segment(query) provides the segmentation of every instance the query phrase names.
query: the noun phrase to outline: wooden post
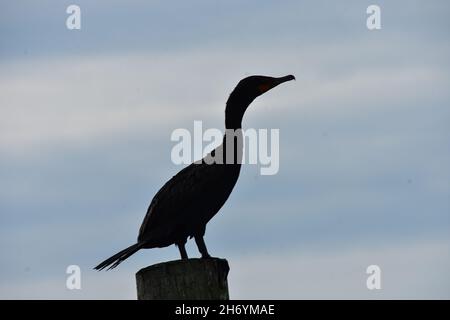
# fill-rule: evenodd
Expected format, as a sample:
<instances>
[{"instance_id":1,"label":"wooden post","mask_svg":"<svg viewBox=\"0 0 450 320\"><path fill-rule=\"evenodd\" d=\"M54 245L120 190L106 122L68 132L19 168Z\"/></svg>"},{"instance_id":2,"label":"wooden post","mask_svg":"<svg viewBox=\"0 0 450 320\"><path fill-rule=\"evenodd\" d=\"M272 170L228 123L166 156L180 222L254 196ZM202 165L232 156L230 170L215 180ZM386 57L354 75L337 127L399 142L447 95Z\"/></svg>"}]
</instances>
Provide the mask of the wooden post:
<instances>
[{"instance_id":1,"label":"wooden post","mask_svg":"<svg viewBox=\"0 0 450 320\"><path fill-rule=\"evenodd\" d=\"M222 300L229 300L227 278L229 267L227 260L218 258L209 258L207 259L195 259L179 260L156 264L142 269L136 273L137 291L138 300L166 300L170 299L177 300L207 300L211 299Z\"/></svg>"}]
</instances>

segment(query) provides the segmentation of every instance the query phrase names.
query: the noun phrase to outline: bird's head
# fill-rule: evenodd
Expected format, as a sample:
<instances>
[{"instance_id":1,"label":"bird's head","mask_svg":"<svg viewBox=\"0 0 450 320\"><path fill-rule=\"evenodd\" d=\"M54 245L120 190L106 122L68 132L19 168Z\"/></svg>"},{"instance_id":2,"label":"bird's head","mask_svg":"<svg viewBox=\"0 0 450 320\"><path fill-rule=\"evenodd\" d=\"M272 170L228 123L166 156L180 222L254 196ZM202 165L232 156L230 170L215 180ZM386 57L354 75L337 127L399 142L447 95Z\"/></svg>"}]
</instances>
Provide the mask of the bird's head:
<instances>
[{"instance_id":1,"label":"bird's head","mask_svg":"<svg viewBox=\"0 0 450 320\"><path fill-rule=\"evenodd\" d=\"M280 84L291 80L295 80L295 77L293 75L289 75L282 77L273 77L257 75L253 75L245 78L240 81L232 93L234 95L240 98L245 99L250 99L250 102L254 100L255 98L272 89Z\"/></svg>"},{"instance_id":2,"label":"bird's head","mask_svg":"<svg viewBox=\"0 0 450 320\"><path fill-rule=\"evenodd\" d=\"M289 75L281 77L273 77L257 75L252 75L241 80L232 92L227 102L226 115L226 120L228 120L230 126L234 126L239 125L243 115L248 106L254 99L277 86L282 83L295 79L294 75Z\"/></svg>"}]
</instances>

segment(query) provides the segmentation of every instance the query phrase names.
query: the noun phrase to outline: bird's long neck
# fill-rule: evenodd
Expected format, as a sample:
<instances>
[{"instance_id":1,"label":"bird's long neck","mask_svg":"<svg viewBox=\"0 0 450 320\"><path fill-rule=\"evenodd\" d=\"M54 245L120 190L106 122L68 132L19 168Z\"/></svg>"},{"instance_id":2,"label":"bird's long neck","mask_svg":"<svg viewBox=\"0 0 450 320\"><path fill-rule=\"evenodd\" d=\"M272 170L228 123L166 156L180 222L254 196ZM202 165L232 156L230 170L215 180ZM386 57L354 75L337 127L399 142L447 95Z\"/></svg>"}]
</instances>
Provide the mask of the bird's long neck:
<instances>
[{"instance_id":1,"label":"bird's long neck","mask_svg":"<svg viewBox=\"0 0 450 320\"><path fill-rule=\"evenodd\" d=\"M242 127L242 121L244 112L239 112L239 110L234 110L227 105L227 107L225 113L225 128L228 129L234 129L232 130L241 129Z\"/></svg>"},{"instance_id":2,"label":"bird's long neck","mask_svg":"<svg viewBox=\"0 0 450 320\"><path fill-rule=\"evenodd\" d=\"M225 125L226 129L234 129L234 130L242 128L242 122L243 116L247 108L252 101L238 96L233 92L230 96L226 104L225 115Z\"/></svg>"},{"instance_id":3,"label":"bird's long neck","mask_svg":"<svg viewBox=\"0 0 450 320\"><path fill-rule=\"evenodd\" d=\"M233 163L240 165L242 161L243 147L242 121L244 113L251 102L236 96L232 92L226 104L225 117L225 125L226 129L223 141L223 153L224 159L227 158L227 162L233 159Z\"/></svg>"}]
</instances>

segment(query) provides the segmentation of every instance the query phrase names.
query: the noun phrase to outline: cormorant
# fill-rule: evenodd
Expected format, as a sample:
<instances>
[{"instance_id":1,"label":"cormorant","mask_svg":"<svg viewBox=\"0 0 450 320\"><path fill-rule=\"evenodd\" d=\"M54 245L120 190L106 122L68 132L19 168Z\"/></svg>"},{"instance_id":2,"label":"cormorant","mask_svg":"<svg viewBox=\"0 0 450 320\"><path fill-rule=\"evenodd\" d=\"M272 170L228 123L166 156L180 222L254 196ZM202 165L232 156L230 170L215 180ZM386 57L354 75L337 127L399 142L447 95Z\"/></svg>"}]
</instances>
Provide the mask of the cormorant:
<instances>
[{"instance_id":1,"label":"cormorant","mask_svg":"<svg viewBox=\"0 0 450 320\"><path fill-rule=\"evenodd\" d=\"M110 265L109 269L114 268L130 256L139 250L145 248L165 247L174 244L178 247L182 259L188 259L185 247L188 237L193 237L203 258L210 257L203 238L207 222L218 212L228 198L239 176L242 156L242 141L241 124L244 113L252 101L257 97L280 84L296 78L292 75L277 78L273 77L255 75L242 79L230 95L226 103L225 120L226 132L223 139L223 143L200 161L195 162L183 169L169 180L157 193L151 202L139 231L137 243L121 251L99 264L95 269L101 270ZM230 150L226 151L229 145L233 146L232 158L229 162ZM216 161L211 161L215 156ZM222 157L223 161L217 161Z\"/></svg>"}]
</instances>

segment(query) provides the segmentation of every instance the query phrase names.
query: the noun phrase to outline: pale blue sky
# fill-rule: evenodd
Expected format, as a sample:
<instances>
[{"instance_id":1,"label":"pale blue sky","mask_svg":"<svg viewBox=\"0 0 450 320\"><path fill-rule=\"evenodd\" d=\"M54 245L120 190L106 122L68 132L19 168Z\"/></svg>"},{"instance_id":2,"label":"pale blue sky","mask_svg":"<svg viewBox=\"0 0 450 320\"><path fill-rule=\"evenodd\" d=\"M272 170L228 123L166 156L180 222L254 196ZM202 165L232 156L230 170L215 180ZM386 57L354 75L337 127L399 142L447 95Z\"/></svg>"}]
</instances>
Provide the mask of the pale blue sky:
<instances>
[{"instance_id":1,"label":"pale blue sky","mask_svg":"<svg viewBox=\"0 0 450 320\"><path fill-rule=\"evenodd\" d=\"M244 127L280 129L280 172L274 176L259 176L259 166L244 165L236 188L226 205L207 227L206 241L211 254L229 259L231 270L229 281L231 298L450 298L450 234L450 80L449 3L445 1L224 1L219 4L209 1L0 1L0 210L0 298L135 298L134 272L147 265L179 258L176 247L141 251L112 272L98 273L91 270L99 261L133 243L151 197L165 181L182 168L170 162L171 132L177 128L193 129L193 120L203 120L204 127L223 128L224 104L229 93L241 78L251 74L282 75L295 74L297 81L271 91L254 102L245 116ZM82 291L70 291L65 288L65 268L72 263L82 268ZM66 7L75 2L82 9L82 30L70 31L65 28ZM371 264L381 265L383 289L376 292L367 290L365 268ZM382 30L370 32L366 27L366 7L373 2L381 6ZM199 256L194 244L188 246L189 256Z\"/></svg>"}]
</instances>

